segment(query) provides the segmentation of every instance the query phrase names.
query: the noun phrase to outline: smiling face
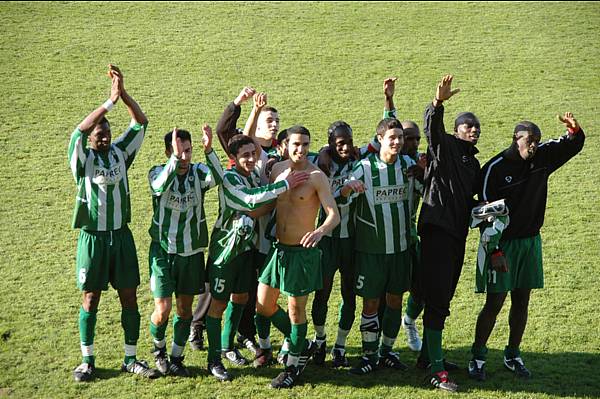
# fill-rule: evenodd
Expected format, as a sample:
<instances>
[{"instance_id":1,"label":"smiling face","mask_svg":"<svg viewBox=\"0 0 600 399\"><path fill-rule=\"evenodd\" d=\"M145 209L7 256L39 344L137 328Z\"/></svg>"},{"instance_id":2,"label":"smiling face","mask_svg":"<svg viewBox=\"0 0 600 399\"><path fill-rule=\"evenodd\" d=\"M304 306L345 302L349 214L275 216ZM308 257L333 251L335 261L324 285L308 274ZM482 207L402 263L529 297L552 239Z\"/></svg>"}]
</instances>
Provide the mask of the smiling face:
<instances>
[{"instance_id":1,"label":"smiling face","mask_svg":"<svg viewBox=\"0 0 600 399\"><path fill-rule=\"evenodd\" d=\"M380 151L392 155L397 155L401 153L403 147L404 141L404 137L402 128L392 128L385 131L383 135L378 135L378 139L381 145Z\"/></svg>"},{"instance_id":2,"label":"smiling face","mask_svg":"<svg viewBox=\"0 0 600 399\"><path fill-rule=\"evenodd\" d=\"M250 144L245 144L240 147L235 155L236 169L241 173L246 176L250 175L250 174L254 169L256 165L256 148L255 144L249 143Z\"/></svg>"},{"instance_id":3,"label":"smiling face","mask_svg":"<svg viewBox=\"0 0 600 399\"><path fill-rule=\"evenodd\" d=\"M333 136L330 140L330 146L334 151L334 157L339 161L345 162L345 161L349 160L352 154L353 146L353 139L351 135L346 133L341 133Z\"/></svg>"},{"instance_id":4,"label":"smiling face","mask_svg":"<svg viewBox=\"0 0 600 399\"><path fill-rule=\"evenodd\" d=\"M88 138L90 146L93 149L100 152L106 152L109 150L112 136L110 126L108 122L101 123L97 124L93 130L90 134Z\"/></svg>"},{"instance_id":5,"label":"smiling face","mask_svg":"<svg viewBox=\"0 0 600 399\"><path fill-rule=\"evenodd\" d=\"M307 135L299 133L293 133L288 136L288 150L289 158L293 163L297 163L305 160L308 154L309 150L310 141L310 137Z\"/></svg>"}]
</instances>

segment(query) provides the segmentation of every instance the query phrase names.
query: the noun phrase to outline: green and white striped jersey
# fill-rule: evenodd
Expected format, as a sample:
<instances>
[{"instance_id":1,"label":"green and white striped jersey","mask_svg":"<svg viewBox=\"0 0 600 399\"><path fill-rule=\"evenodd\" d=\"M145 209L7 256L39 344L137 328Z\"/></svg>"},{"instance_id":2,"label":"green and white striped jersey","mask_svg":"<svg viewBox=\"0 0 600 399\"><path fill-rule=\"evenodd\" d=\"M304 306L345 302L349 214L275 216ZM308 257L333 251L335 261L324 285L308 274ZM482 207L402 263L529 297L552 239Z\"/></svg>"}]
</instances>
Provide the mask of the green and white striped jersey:
<instances>
[{"instance_id":1,"label":"green and white striped jersey","mask_svg":"<svg viewBox=\"0 0 600 399\"><path fill-rule=\"evenodd\" d=\"M355 203L351 203L350 206L340 206L338 203L338 209L340 216L340 223L326 236L334 238L348 238L354 236L355 222L354 223L353 211L355 207ZM345 183L349 179L354 166L357 161L350 161L344 164L339 164L332 160L330 166L329 181L332 194L335 194ZM319 213L319 226L323 223L327 216L322 207ZM316 164L319 158L315 158L312 162Z\"/></svg>"},{"instance_id":2,"label":"green and white striped jersey","mask_svg":"<svg viewBox=\"0 0 600 399\"><path fill-rule=\"evenodd\" d=\"M410 180L407 176L407 168L415 163L407 156L399 156L393 164L387 164L380 159L378 153L373 153L356 163L350 176L350 180L361 180L365 186L365 193L354 193L348 198L341 196L340 191L336 192L337 202L343 206L349 206L352 202L356 202L355 217L355 243L357 251L379 254L391 254L405 251L408 247L410 235L410 213L408 199L412 194Z\"/></svg>"},{"instance_id":3,"label":"green and white striped jersey","mask_svg":"<svg viewBox=\"0 0 600 399\"><path fill-rule=\"evenodd\" d=\"M149 232L153 242L159 242L162 248L169 254L177 254L183 256L190 256L206 249L208 245L208 232L204 207L204 195L207 190L221 183L224 171L214 150L206 155L208 166L201 163L190 164L188 171L185 175L177 175L178 160L173 154L166 164L154 166L149 172L148 178L153 197L153 218Z\"/></svg>"},{"instance_id":4,"label":"green and white striped jersey","mask_svg":"<svg viewBox=\"0 0 600 399\"><path fill-rule=\"evenodd\" d=\"M123 228L131 219L131 210L127 172L142 144L147 124L138 124L133 119L127 130L116 140L112 144L107 152L100 152L87 147L87 135L76 128L71 137L68 152L70 167L77 186L77 195L72 224L73 228L80 228L92 231L109 231Z\"/></svg>"},{"instance_id":5,"label":"green and white striped jersey","mask_svg":"<svg viewBox=\"0 0 600 399\"><path fill-rule=\"evenodd\" d=\"M288 190L288 186L287 181L283 180L272 184L261 185L261 169L257 167L249 176L244 176L237 171L235 167L225 171L223 178L223 182L219 188L219 216L216 222L211 236L209 252L214 259L219 253L226 249L218 242L224 238L232 227L234 222L240 215L258 208L275 200L278 195ZM258 244L257 242L251 243L245 241L241 244L247 246L242 250L236 250L240 253L249 250ZM254 226L260 232L264 232L264 227Z\"/></svg>"}]
</instances>

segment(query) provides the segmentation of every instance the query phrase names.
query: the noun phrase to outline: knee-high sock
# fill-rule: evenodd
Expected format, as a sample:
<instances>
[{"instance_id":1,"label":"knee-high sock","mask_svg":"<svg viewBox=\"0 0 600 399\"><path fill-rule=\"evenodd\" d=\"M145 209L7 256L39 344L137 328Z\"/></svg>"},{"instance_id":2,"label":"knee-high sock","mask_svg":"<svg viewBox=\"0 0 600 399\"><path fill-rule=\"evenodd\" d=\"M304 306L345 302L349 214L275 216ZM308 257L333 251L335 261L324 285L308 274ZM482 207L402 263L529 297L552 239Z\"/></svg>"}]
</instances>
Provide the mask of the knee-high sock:
<instances>
[{"instance_id":1,"label":"knee-high sock","mask_svg":"<svg viewBox=\"0 0 600 399\"><path fill-rule=\"evenodd\" d=\"M244 311L245 305L243 304L237 304L229 301L225 312L224 321L224 325L223 330L221 336L221 346L222 350L232 350L234 338Z\"/></svg>"},{"instance_id":2,"label":"knee-high sock","mask_svg":"<svg viewBox=\"0 0 600 399\"><path fill-rule=\"evenodd\" d=\"M412 320L411 324L415 322L413 321L418 318L424 307L423 303L416 302L412 295L410 294L409 294L406 307L406 315Z\"/></svg>"},{"instance_id":3,"label":"knee-high sock","mask_svg":"<svg viewBox=\"0 0 600 399\"><path fill-rule=\"evenodd\" d=\"M382 335L382 342L380 348L380 355L384 356L392 350L394 344L398 334L400 328L401 320L401 309L392 309L388 306L386 306L383 316Z\"/></svg>"},{"instance_id":4,"label":"knee-high sock","mask_svg":"<svg viewBox=\"0 0 600 399\"><path fill-rule=\"evenodd\" d=\"M277 311L272 315L270 319L272 323L285 337L289 337L291 333L291 322L288 313L279 307L278 307Z\"/></svg>"},{"instance_id":5,"label":"knee-high sock","mask_svg":"<svg viewBox=\"0 0 600 399\"><path fill-rule=\"evenodd\" d=\"M171 356L176 357L181 357L186 343L189 336L192 318L184 319L179 316L176 313L173 318L173 330L174 328Z\"/></svg>"},{"instance_id":6,"label":"knee-high sock","mask_svg":"<svg viewBox=\"0 0 600 399\"><path fill-rule=\"evenodd\" d=\"M378 347L379 329L379 319L377 313L372 315L366 315L363 313L361 317L361 321L360 328L362 339L362 344L363 354L373 361L376 361L378 357L377 352Z\"/></svg>"},{"instance_id":7,"label":"knee-high sock","mask_svg":"<svg viewBox=\"0 0 600 399\"><path fill-rule=\"evenodd\" d=\"M444 371L443 357L442 344L442 330L434 330L429 328L425 328L424 334L427 338L427 348L429 359L431 363L431 369L432 373Z\"/></svg>"},{"instance_id":8,"label":"knee-high sock","mask_svg":"<svg viewBox=\"0 0 600 399\"><path fill-rule=\"evenodd\" d=\"M298 364L299 357L304 348L306 342L307 328L307 322L300 324L291 324L290 345L290 350L288 354L288 360L286 365L288 366L292 365L297 366Z\"/></svg>"},{"instance_id":9,"label":"knee-high sock","mask_svg":"<svg viewBox=\"0 0 600 399\"><path fill-rule=\"evenodd\" d=\"M136 360L137 342L139 338L140 321L141 319L140 314L137 308L123 308L121 314L121 324L124 331L125 345L125 355L124 362L128 364Z\"/></svg>"},{"instance_id":10,"label":"knee-high sock","mask_svg":"<svg viewBox=\"0 0 600 399\"><path fill-rule=\"evenodd\" d=\"M168 324L168 321L162 324L157 326L150 319L150 332L154 342L155 348L160 349L165 348L166 344L165 339L165 335Z\"/></svg>"},{"instance_id":11,"label":"knee-high sock","mask_svg":"<svg viewBox=\"0 0 600 399\"><path fill-rule=\"evenodd\" d=\"M206 328L209 347L208 350L208 362L211 363L216 361L220 359L221 355L221 318L214 318L206 314Z\"/></svg>"},{"instance_id":12,"label":"knee-high sock","mask_svg":"<svg viewBox=\"0 0 600 399\"><path fill-rule=\"evenodd\" d=\"M97 317L97 310L87 312L81 306L79 313L79 322L80 344L82 354L83 362L94 365L95 361L93 346L95 334L95 328Z\"/></svg>"}]
</instances>

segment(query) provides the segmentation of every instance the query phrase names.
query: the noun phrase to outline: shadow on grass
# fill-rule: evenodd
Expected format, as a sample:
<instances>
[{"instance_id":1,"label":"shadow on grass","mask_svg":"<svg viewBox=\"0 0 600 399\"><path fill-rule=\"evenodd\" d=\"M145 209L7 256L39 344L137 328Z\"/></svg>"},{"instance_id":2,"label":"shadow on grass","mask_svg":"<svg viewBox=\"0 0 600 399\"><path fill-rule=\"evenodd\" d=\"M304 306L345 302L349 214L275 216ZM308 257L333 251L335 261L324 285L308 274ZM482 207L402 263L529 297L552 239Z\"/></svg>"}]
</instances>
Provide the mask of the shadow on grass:
<instances>
[{"instance_id":1,"label":"shadow on grass","mask_svg":"<svg viewBox=\"0 0 600 399\"><path fill-rule=\"evenodd\" d=\"M103 380L109 379L116 378L122 375L123 375L123 373L120 369L116 368L98 368L98 366L95 370L96 375L96 379Z\"/></svg>"},{"instance_id":2,"label":"shadow on grass","mask_svg":"<svg viewBox=\"0 0 600 399\"><path fill-rule=\"evenodd\" d=\"M595 374L600 368L600 354L568 352L558 353L541 353L523 352L522 356L526 365L532 373L532 379L520 379L503 367L503 350L489 349L486 369L488 378L484 383L468 379L467 364L470 356L470 346L445 351L445 355L447 359L458 364L460 369L450 373L452 379L456 381L461 392L475 392L487 391L530 394L541 393L560 397L571 396L586 396L595 397L600 396L600 381ZM400 354L400 359L409 366L409 370L404 372L387 369L380 369L366 376L351 375L347 369L333 369L329 354L323 367L310 363L301 377L299 385L309 384L315 388L322 384L337 386L350 386L358 388L368 388L385 386L394 387L412 387L430 389L427 371L418 370L415 366L417 354L404 349ZM273 378L284 368L278 364L267 368L257 369L250 367L230 369L235 377L249 375ZM360 359L360 348L348 347L348 354L351 367L357 365Z\"/></svg>"}]
</instances>

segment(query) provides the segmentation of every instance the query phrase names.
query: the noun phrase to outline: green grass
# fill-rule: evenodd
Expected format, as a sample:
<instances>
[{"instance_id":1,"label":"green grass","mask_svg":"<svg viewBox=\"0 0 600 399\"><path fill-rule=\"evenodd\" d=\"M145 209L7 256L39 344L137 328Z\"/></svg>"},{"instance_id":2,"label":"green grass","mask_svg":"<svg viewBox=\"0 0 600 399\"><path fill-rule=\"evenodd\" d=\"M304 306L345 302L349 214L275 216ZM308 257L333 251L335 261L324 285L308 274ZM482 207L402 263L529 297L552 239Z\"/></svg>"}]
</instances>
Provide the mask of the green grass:
<instances>
[{"instance_id":1,"label":"green grass","mask_svg":"<svg viewBox=\"0 0 600 399\"><path fill-rule=\"evenodd\" d=\"M352 124L359 144L368 141L383 110L382 81L386 76L398 75L396 101L401 117L421 123L424 107L433 97L435 84L443 73L455 73L455 85L463 91L446 104L448 126L458 111L473 110L483 123L479 158L482 163L509 144L513 126L522 118L537 122L547 139L563 132L554 116L571 109L588 134L585 150L551 177L544 237L545 288L532 294L529 323L521 350L535 377L528 382L516 380L501 368L501 351L507 338L507 308L503 309L489 344L489 382L480 384L469 381L464 370L455 374L465 397L600 397L600 384L595 373L600 369L599 228L598 131L600 127L600 3L203 3L0 3L0 168L0 396L29 397L263 397L275 395L265 387L277 370L234 369L235 382L220 385L206 376L205 352L185 352L195 377L186 380L166 378L150 382L117 372L122 355L120 309L115 291L103 293L95 342L100 379L91 384L74 384L70 371L80 362L77 322L80 295L75 286L74 260L77 232L69 228L75 189L65 156L69 134L85 115L108 98L109 82L104 72L109 61L122 67L129 92L139 101L151 121L146 141L130 172L133 212L132 228L137 244L143 281L138 294L143 321L138 351L147 359L151 344L146 322L152 309L146 264L151 207L146 178L147 169L163 160L162 136L175 125L193 130L197 137L203 120L214 126L225 105L247 84L269 93L269 101L280 110L283 128L300 122L312 131L316 148L325 142L326 127L339 118ZM351 378L344 372L308 367L301 386L276 395L284 397L440 397L421 382L423 376L413 369L403 374L382 371L369 378ZM448 319L444 340L448 358L466 364L477 314L485 298L472 293L476 234L469 235L464 271ZM115 132L129 123L122 104L109 114ZM336 293L331 300L328 336L335 336L335 310L341 297ZM350 355L358 356L360 343L358 330L349 337ZM402 337L397 343L403 359L412 364L416 356L406 350ZM217 207L216 196L212 192L206 204L212 223Z\"/></svg>"}]
</instances>

